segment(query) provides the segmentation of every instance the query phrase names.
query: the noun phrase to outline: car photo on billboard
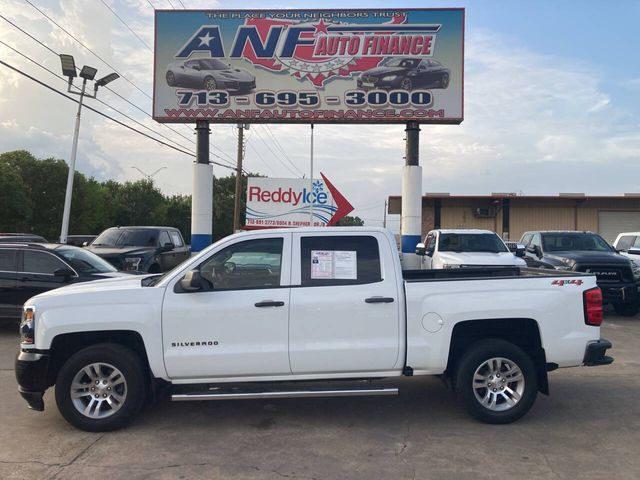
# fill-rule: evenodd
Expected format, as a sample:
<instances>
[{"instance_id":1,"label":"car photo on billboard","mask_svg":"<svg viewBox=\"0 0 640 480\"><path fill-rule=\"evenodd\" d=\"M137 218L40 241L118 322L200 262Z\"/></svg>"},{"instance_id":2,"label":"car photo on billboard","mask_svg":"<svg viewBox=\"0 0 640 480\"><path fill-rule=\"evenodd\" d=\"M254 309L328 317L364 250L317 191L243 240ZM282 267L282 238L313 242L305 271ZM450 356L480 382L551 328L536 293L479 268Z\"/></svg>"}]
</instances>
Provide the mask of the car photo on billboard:
<instances>
[{"instance_id":1,"label":"car photo on billboard","mask_svg":"<svg viewBox=\"0 0 640 480\"><path fill-rule=\"evenodd\" d=\"M357 80L358 88L366 89L370 88L385 89L399 89L409 91L418 88L433 88L446 89L450 84L451 70L438 61L430 59L404 57L402 58L392 58L384 62L379 66L362 72Z\"/></svg>"},{"instance_id":2,"label":"car photo on billboard","mask_svg":"<svg viewBox=\"0 0 640 480\"><path fill-rule=\"evenodd\" d=\"M255 76L245 69L235 68L218 59L207 58L205 59L195 59L174 62L168 65L165 77L168 86L212 90L224 90L238 92L248 92L256 88Z\"/></svg>"}]
</instances>

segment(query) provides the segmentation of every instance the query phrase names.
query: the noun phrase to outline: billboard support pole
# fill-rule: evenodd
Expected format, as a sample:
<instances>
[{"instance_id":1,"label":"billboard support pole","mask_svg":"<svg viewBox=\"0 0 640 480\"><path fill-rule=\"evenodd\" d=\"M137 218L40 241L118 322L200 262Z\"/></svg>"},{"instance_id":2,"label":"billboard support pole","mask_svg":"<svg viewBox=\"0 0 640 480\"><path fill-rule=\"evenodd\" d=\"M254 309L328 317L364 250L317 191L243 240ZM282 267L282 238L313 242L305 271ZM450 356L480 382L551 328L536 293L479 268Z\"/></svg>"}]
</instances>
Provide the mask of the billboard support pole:
<instances>
[{"instance_id":1,"label":"billboard support pole","mask_svg":"<svg viewBox=\"0 0 640 480\"><path fill-rule=\"evenodd\" d=\"M314 223L313 216L313 199L311 196L313 192L314 172L313 166L314 154L314 125L312 122L310 125L311 129L310 144L310 188L309 192L310 214L310 227L313 227Z\"/></svg>"},{"instance_id":2,"label":"billboard support pole","mask_svg":"<svg viewBox=\"0 0 640 480\"><path fill-rule=\"evenodd\" d=\"M238 138L237 159L236 178L234 204L234 218L233 231L234 233L240 230L241 189L242 171L242 167L244 152L244 124L238 124Z\"/></svg>"},{"instance_id":3,"label":"billboard support pole","mask_svg":"<svg viewBox=\"0 0 640 480\"><path fill-rule=\"evenodd\" d=\"M209 136L211 132L209 126L209 122L205 120L197 120L196 125L197 144L196 159L193 171L192 208L191 231L191 249L192 253L197 253L212 243L212 213L213 185L213 170L212 166L209 162Z\"/></svg>"},{"instance_id":4,"label":"billboard support pole","mask_svg":"<svg viewBox=\"0 0 640 480\"><path fill-rule=\"evenodd\" d=\"M405 164L403 168L402 183L402 202L401 235L402 266L406 270L420 268L420 257L415 254L415 247L421 241L422 211L421 191L422 187L422 169L419 164L419 134L420 130L419 123L414 120L406 123L406 145Z\"/></svg>"}]
</instances>

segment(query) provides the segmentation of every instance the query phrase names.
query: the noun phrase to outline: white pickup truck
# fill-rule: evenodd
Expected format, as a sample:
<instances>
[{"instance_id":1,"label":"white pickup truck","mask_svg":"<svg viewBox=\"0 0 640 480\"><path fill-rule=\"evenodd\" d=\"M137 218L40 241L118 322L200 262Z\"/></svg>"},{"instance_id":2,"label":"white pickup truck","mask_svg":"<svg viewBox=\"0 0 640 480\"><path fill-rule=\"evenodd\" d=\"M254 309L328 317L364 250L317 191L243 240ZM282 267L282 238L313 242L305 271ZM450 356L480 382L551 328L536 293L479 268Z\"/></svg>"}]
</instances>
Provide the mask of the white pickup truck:
<instances>
[{"instance_id":1,"label":"white pickup truck","mask_svg":"<svg viewBox=\"0 0 640 480\"><path fill-rule=\"evenodd\" d=\"M402 272L394 238L387 230L359 226L316 229L272 230L236 234L225 238L164 275L105 280L65 287L33 297L25 305L20 328L21 344L15 367L20 392L33 410L44 410L43 392L54 384L56 402L63 417L78 428L91 431L111 430L127 424L154 393L169 388L174 400L193 400L397 394L398 389L378 384L378 379L403 376L442 375L453 385L472 416L488 423L508 423L528 412L539 391L548 394L547 372L559 367L608 364L614 360L605 354L611 343L600 338L602 315L601 295L593 276L568 272L499 267ZM361 380L352 385L344 379Z\"/></svg>"}]
</instances>

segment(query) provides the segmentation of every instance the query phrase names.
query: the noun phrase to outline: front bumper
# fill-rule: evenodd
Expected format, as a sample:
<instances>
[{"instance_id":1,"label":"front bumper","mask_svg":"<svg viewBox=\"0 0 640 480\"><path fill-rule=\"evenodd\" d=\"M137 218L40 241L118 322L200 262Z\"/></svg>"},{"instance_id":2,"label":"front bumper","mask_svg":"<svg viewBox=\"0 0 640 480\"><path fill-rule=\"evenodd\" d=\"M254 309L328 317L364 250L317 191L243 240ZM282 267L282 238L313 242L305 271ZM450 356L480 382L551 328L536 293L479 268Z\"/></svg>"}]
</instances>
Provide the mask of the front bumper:
<instances>
[{"instance_id":1,"label":"front bumper","mask_svg":"<svg viewBox=\"0 0 640 480\"><path fill-rule=\"evenodd\" d=\"M614 362L613 357L605 355L607 349L610 349L612 346L611 342L605 339L600 339L588 343L585 352L583 363L586 366L593 366L608 365Z\"/></svg>"},{"instance_id":2,"label":"front bumper","mask_svg":"<svg viewBox=\"0 0 640 480\"><path fill-rule=\"evenodd\" d=\"M601 284L597 285L601 289L603 296L603 303L607 303L630 304L638 301L638 285L634 283L632 284L613 285Z\"/></svg>"},{"instance_id":3,"label":"front bumper","mask_svg":"<svg viewBox=\"0 0 640 480\"><path fill-rule=\"evenodd\" d=\"M49 377L49 372L50 356L45 353L35 353L22 351L17 356L15 362L15 373L18 386L18 390L22 397L27 401L29 408L38 411L44 410L44 405L43 396L46 389L50 386Z\"/></svg>"}]
</instances>

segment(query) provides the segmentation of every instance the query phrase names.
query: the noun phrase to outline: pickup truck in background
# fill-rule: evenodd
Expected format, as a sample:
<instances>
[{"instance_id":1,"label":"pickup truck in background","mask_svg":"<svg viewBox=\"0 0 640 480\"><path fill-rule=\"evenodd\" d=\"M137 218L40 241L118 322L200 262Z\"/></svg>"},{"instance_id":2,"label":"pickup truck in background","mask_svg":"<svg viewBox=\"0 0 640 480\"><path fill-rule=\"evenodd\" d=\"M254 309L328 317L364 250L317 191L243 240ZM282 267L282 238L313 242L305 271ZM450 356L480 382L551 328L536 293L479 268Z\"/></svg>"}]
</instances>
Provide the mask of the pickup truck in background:
<instances>
[{"instance_id":1,"label":"pickup truck in background","mask_svg":"<svg viewBox=\"0 0 640 480\"><path fill-rule=\"evenodd\" d=\"M489 266L526 266L525 261L521 258L524 254L524 250L511 251L504 242L495 232L488 230L464 229L436 229L428 233L423 244L419 244L416 253L422 256L421 269L434 269Z\"/></svg>"},{"instance_id":2,"label":"pickup truck in background","mask_svg":"<svg viewBox=\"0 0 640 480\"><path fill-rule=\"evenodd\" d=\"M159 273L170 270L175 267L190 256L190 251L178 229L172 227L156 226L125 226L109 228L96 237L86 248L93 253L101 257L122 271L139 271L153 273Z\"/></svg>"},{"instance_id":3,"label":"pickup truck in background","mask_svg":"<svg viewBox=\"0 0 640 480\"><path fill-rule=\"evenodd\" d=\"M394 237L387 229L359 227L330 227L255 231L229 235L164 275L100 281L58 289L32 298L25 304L21 327L21 345L15 368L20 393L32 409L44 410L43 392L54 384L56 404L63 417L74 426L89 431L113 430L131 422L149 396L167 387L175 401L325 396L394 395L399 390L373 381L400 376L442 375L449 380L473 417L488 423L509 423L521 417L530 409L539 391L549 394L547 372L560 367L607 365L614 360L605 354L612 344L600 338L602 315L601 293L593 275L573 272L497 267L402 272ZM368 385L349 386L344 380L368 380Z\"/></svg>"},{"instance_id":4,"label":"pickup truck in background","mask_svg":"<svg viewBox=\"0 0 640 480\"><path fill-rule=\"evenodd\" d=\"M585 231L532 231L524 233L520 242L525 246L525 259L529 267L591 273L596 276L597 282L603 293L603 302L611 304L619 315L632 316L638 312L640 283L640 267L625 256L621 255L596 233Z\"/></svg>"}]
</instances>

